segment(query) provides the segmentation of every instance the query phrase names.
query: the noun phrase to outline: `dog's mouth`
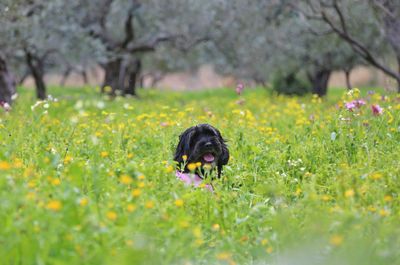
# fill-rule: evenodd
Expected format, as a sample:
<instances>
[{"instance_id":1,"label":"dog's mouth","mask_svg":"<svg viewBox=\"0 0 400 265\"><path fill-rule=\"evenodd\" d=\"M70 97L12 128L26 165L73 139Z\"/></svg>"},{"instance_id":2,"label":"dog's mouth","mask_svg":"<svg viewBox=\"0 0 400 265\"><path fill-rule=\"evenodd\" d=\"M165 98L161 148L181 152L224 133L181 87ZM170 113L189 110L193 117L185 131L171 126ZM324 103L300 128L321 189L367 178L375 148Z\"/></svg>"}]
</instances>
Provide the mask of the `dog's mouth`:
<instances>
[{"instance_id":1,"label":"dog's mouth","mask_svg":"<svg viewBox=\"0 0 400 265\"><path fill-rule=\"evenodd\" d=\"M207 153L203 155L202 158L205 163L213 163L215 160L215 156L211 153Z\"/></svg>"}]
</instances>

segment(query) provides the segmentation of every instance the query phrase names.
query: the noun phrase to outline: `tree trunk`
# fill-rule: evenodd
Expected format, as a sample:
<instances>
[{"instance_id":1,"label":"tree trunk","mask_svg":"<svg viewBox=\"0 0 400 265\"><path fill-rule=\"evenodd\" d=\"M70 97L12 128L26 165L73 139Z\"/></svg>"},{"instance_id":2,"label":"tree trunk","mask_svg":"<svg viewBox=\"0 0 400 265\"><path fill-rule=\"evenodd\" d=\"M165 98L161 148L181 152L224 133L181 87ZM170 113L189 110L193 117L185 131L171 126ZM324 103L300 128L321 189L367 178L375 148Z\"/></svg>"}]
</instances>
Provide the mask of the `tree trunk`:
<instances>
[{"instance_id":1,"label":"tree trunk","mask_svg":"<svg viewBox=\"0 0 400 265\"><path fill-rule=\"evenodd\" d=\"M71 73L72 70L69 66L64 72L62 76L62 79L60 81L60 86L63 86L64 87L68 78Z\"/></svg>"},{"instance_id":2,"label":"tree trunk","mask_svg":"<svg viewBox=\"0 0 400 265\"><path fill-rule=\"evenodd\" d=\"M398 55L397 56L398 72L398 78L396 79L397 83L397 92L400 93L400 54Z\"/></svg>"},{"instance_id":3,"label":"tree trunk","mask_svg":"<svg viewBox=\"0 0 400 265\"><path fill-rule=\"evenodd\" d=\"M23 84L28 77L29 77L31 73L30 73L29 69L26 69L22 76L21 77L18 81L19 86L20 85L24 85Z\"/></svg>"},{"instance_id":4,"label":"tree trunk","mask_svg":"<svg viewBox=\"0 0 400 265\"><path fill-rule=\"evenodd\" d=\"M31 73L34 79L36 87L36 94L38 99L44 100L47 98L46 89L47 91L46 86L44 80L44 71L43 62L37 57L31 54L30 52L26 51L26 60Z\"/></svg>"},{"instance_id":5,"label":"tree trunk","mask_svg":"<svg viewBox=\"0 0 400 265\"><path fill-rule=\"evenodd\" d=\"M347 70L343 71L345 72L346 85L348 90L351 90L352 88L351 82L350 80L350 76L351 70Z\"/></svg>"},{"instance_id":6,"label":"tree trunk","mask_svg":"<svg viewBox=\"0 0 400 265\"><path fill-rule=\"evenodd\" d=\"M309 78L312 84L312 93L317 95L320 97L325 96L327 93L328 83L330 75L331 75L331 71L326 69L320 69L311 75L309 75Z\"/></svg>"},{"instance_id":7,"label":"tree trunk","mask_svg":"<svg viewBox=\"0 0 400 265\"><path fill-rule=\"evenodd\" d=\"M398 69L397 70L397 74L394 70L394 75L390 75L396 80L397 84L397 92L400 93L400 18L398 14L399 12L398 1L381 1L382 6L390 11L387 12L382 12L386 37L390 46L391 46L396 55L397 65Z\"/></svg>"},{"instance_id":8,"label":"tree trunk","mask_svg":"<svg viewBox=\"0 0 400 265\"><path fill-rule=\"evenodd\" d=\"M16 86L15 80L13 76L8 70L8 68L5 59L0 56L0 106L4 106L5 103L11 104L12 102L12 97L16 92L15 86Z\"/></svg>"},{"instance_id":9,"label":"tree trunk","mask_svg":"<svg viewBox=\"0 0 400 265\"><path fill-rule=\"evenodd\" d=\"M104 80L102 86L101 92L104 93L108 93L112 95L116 95L116 90L122 89L119 86L120 71L121 67L121 63L122 63L120 59L117 59L106 63L103 67L105 73ZM106 91L106 87L111 87L110 91Z\"/></svg>"},{"instance_id":10,"label":"tree trunk","mask_svg":"<svg viewBox=\"0 0 400 265\"><path fill-rule=\"evenodd\" d=\"M87 74L86 70L81 70L80 74L81 74L84 85L88 85L89 83L88 75Z\"/></svg>"},{"instance_id":11,"label":"tree trunk","mask_svg":"<svg viewBox=\"0 0 400 265\"><path fill-rule=\"evenodd\" d=\"M125 88L124 94L127 95L135 96L136 94L136 82L138 74L137 72L132 71L129 75L129 80L128 84Z\"/></svg>"},{"instance_id":12,"label":"tree trunk","mask_svg":"<svg viewBox=\"0 0 400 265\"><path fill-rule=\"evenodd\" d=\"M137 80L140 75L141 69L141 61L139 60L135 60L134 65L133 63L132 69L130 69L128 77L128 81L127 84L125 84L124 94L127 95L136 96L136 88Z\"/></svg>"}]
</instances>

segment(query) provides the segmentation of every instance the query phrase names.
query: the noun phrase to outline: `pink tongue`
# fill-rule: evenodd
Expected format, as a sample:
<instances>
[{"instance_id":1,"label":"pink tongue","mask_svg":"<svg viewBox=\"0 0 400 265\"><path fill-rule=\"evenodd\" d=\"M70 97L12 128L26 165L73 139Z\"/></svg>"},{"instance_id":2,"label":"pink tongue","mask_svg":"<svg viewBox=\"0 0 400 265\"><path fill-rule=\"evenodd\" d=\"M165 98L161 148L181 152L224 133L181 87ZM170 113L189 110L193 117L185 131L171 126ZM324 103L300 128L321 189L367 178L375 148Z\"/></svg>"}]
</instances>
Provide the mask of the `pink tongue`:
<instances>
[{"instance_id":1,"label":"pink tongue","mask_svg":"<svg viewBox=\"0 0 400 265\"><path fill-rule=\"evenodd\" d=\"M205 155L204 154L203 159L207 162L213 162L214 161L214 157L211 153L209 153Z\"/></svg>"}]
</instances>

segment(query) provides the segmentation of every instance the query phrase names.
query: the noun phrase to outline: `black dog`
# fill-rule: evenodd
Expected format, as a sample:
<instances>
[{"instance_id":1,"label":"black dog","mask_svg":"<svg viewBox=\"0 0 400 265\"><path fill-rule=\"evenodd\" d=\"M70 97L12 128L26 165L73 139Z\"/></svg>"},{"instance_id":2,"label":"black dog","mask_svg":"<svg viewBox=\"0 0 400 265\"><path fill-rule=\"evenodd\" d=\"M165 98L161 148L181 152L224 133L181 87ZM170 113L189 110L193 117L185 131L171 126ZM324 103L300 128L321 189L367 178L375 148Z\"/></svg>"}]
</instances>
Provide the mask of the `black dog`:
<instances>
[{"instance_id":1,"label":"black dog","mask_svg":"<svg viewBox=\"0 0 400 265\"><path fill-rule=\"evenodd\" d=\"M218 130L209 124L199 124L199 125L191 127L184 131L179 138L179 143L176 149L174 159L179 165L186 164L185 168L181 170L186 173L191 172L186 166L191 163L196 163L200 162L202 166L197 168L198 173L204 174L204 166L206 165L212 169L217 167L218 173L218 177L220 177L222 171L222 167L228 163L229 157L229 151L225 143L225 141ZM186 161L182 158L186 155Z\"/></svg>"}]
</instances>

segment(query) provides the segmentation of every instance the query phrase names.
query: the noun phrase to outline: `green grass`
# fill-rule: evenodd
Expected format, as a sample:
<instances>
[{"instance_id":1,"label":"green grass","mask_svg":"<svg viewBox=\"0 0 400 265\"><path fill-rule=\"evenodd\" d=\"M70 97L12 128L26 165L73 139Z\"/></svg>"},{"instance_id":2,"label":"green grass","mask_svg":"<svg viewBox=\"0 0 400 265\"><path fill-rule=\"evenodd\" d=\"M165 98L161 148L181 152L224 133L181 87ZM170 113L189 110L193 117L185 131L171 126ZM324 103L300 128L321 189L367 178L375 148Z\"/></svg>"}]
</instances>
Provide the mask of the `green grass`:
<instances>
[{"instance_id":1,"label":"green grass","mask_svg":"<svg viewBox=\"0 0 400 265\"><path fill-rule=\"evenodd\" d=\"M344 90L333 90L326 100L275 96L261 89L247 90L241 98L229 89L184 93L169 93L152 90L142 91L139 99L116 99L112 101L99 95L93 88L78 89L50 88L57 100L43 103L31 109L35 102L32 91L23 89L11 113L0 113L0 264L266 264L400 264L400 225L399 196L400 184L400 97L391 94L384 102L378 94L372 95L360 110L350 112L343 108L343 101L350 101L349 96L341 97ZM231 159L220 180L215 181L215 192L185 186L174 177L172 155L180 133L189 126L207 122L217 127L228 141ZM385 109L383 115L373 116L370 104L378 104ZM240 99L246 100L241 105L236 102Z\"/></svg>"}]
</instances>

